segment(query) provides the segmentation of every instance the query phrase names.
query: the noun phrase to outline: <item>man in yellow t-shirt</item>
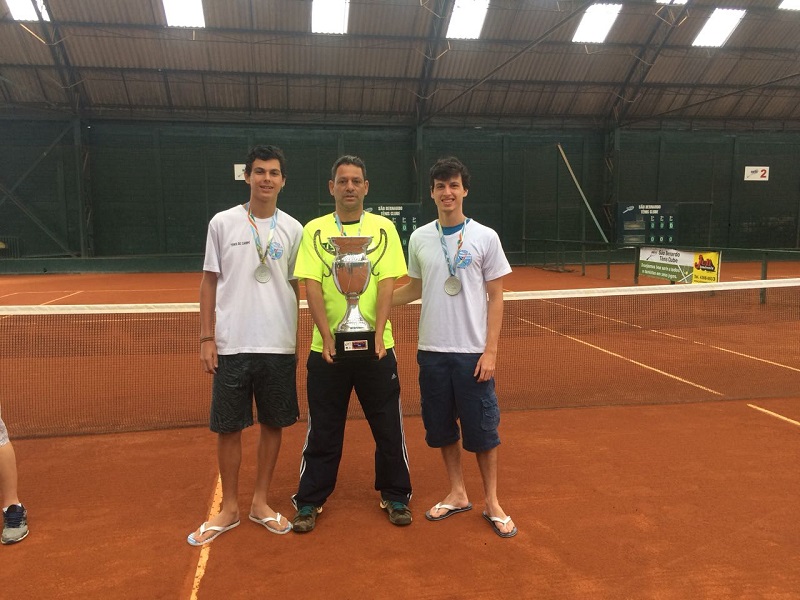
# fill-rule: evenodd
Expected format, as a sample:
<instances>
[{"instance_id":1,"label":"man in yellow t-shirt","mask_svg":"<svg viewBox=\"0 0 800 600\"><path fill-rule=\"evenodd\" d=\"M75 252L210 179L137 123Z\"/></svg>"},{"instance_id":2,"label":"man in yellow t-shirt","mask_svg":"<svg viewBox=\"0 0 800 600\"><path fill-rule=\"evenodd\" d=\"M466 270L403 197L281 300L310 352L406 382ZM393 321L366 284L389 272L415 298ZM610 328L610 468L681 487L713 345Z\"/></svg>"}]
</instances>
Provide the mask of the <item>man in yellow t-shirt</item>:
<instances>
[{"instance_id":1,"label":"man in yellow t-shirt","mask_svg":"<svg viewBox=\"0 0 800 600\"><path fill-rule=\"evenodd\" d=\"M381 495L380 506L388 512L390 522L396 525L409 525L412 519L408 504L412 493L400 402L400 389L391 325L388 319L395 280L407 273L401 243L394 224L384 217L364 211L363 203L369 188L364 162L356 156L342 156L333 165L328 189L335 200L336 211L310 221L305 227L293 275L305 282L307 300L314 325L312 344L307 363L307 388L309 411L309 423L301 464L301 474L298 491L293 497L297 512L293 520L293 531L301 533L311 531L325 502L334 489L342 453L344 434L350 395L354 387L376 442L375 465L375 488ZM376 361L368 358L333 361L336 355L334 331L345 314L347 300L336 287L331 271L333 259L328 239L337 236L372 236L371 248L382 245L369 254L373 274L359 301L359 310L365 319L375 330Z\"/></svg>"}]
</instances>

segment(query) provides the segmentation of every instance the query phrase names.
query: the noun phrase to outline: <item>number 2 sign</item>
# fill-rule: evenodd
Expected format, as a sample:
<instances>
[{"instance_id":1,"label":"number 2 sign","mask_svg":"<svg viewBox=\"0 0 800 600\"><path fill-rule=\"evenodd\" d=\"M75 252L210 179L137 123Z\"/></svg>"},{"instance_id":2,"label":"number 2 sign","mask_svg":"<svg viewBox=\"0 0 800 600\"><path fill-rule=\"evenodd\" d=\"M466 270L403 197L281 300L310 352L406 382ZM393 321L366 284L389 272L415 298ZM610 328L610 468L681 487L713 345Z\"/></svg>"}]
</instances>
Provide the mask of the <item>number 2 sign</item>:
<instances>
[{"instance_id":1,"label":"number 2 sign","mask_svg":"<svg viewBox=\"0 0 800 600\"><path fill-rule=\"evenodd\" d=\"M745 166L744 179L746 181L769 181L769 166Z\"/></svg>"}]
</instances>

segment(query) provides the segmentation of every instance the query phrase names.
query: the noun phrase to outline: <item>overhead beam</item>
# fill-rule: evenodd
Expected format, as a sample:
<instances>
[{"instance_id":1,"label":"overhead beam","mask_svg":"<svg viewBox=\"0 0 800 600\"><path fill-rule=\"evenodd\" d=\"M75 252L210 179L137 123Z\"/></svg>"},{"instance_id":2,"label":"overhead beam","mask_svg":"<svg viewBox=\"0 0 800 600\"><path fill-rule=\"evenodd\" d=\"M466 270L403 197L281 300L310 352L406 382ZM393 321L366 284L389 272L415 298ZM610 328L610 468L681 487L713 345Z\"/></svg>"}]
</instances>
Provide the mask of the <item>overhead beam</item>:
<instances>
[{"instance_id":1,"label":"overhead beam","mask_svg":"<svg viewBox=\"0 0 800 600\"><path fill-rule=\"evenodd\" d=\"M253 77L261 81L287 81L318 80L344 82L369 82L414 84L420 80L412 77L383 76L338 75L318 73L300 74L274 74L259 72L202 71L181 69L147 68L86 67L81 69L85 75L101 73L107 73L125 85L126 95L129 87L136 83L129 78L138 73L156 76L165 84L170 76L192 76L217 77L231 81L241 80L241 85L253 86ZM588 81L584 80L577 81L542 79L515 79L493 78L484 83L501 87L511 86L510 90L526 90L534 86L564 87L597 88L611 88L617 92L621 83L617 80ZM642 87L649 89L666 90L691 88L695 90L709 90L742 89L738 84L670 81L671 82L643 82ZM437 78L436 83L457 86L462 86L474 83L474 78ZM36 70L53 69L52 65L8 65L16 68ZM798 85L770 85L770 89L793 91L798 89Z\"/></svg>"},{"instance_id":2,"label":"overhead beam","mask_svg":"<svg viewBox=\"0 0 800 600\"><path fill-rule=\"evenodd\" d=\"M594 3L594 0L590 0L581 5L566 17L550 28L532 42L493 69L485 76L452 99L439 107L437 111L424 119L420 124L423 124L433 116L443 110L493 77L498 72L524 54L543 42L548 37L554 32L578 15L583 13L584 10Z\"/></svg>"},{"instance_id":3,"label":"overhead beam","mask_svg":"<svg viewBox=\"0 0 800 600\"><path fill-rule=\"evenodd\" d=\"M623 123L632 104L636 99L650 71L657 61L664 47L675 30L680 24L688 13L688 3L683 5L681 9L676 16L668 15L672 19L669 21L659 16L651 30L646 41L639 49L635 55L625 79L616 94L616 98L610 110L609 119L613 122L615 127ZM658 11L669 13L671 5L658 7ZM659 35L661 40L657 43L653 42Z\"/></svg>"},{"instance_id":4,"label":"overhead beam","mask_svg":"<svg viewBox=\"0 0 800 600\"><path fill-rule=\"evenodd\" d=\"M79 115L84 105L89 103L80 81L72 65L66 47L66 43L49 4L49 0L41 0L50 17L51 21L44 21L37 2L32 2L41 27L43 38L48 48L58 75L62 88L71 100L74 114Z\"/></svg>"},{"instance_id":5,"label":"overhead beam","mask_svg":"<svg viewBox=\"0 0 800 600\"><path fill-rule=\"evenodd\" d=\"M432 93L433 81L433 73L436 63L446 50L445 43L447 17L451 14L455 0L436 0L435 4L433 9L427 8L433 13L427 38L425 44L424 58L417 87L416 116L417 125L425 123L429 97Z\"/></svg>"}]
</instances>

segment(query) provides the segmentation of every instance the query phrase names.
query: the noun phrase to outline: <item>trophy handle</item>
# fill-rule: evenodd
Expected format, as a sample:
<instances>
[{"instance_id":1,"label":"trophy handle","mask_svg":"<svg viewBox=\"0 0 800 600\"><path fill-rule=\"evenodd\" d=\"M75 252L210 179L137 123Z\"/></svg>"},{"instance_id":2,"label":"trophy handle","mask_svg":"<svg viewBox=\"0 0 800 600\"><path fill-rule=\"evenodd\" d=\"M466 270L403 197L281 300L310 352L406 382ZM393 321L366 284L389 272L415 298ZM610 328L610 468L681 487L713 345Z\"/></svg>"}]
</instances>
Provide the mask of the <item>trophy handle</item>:
<instances>
[{"instance_id":1,"label":"trophy handle","mask_svg":"<svg viewBox=\"0 0 800 600\"><path fill-rule=\"evenodd\" d=\"M367 256L373 252L378 249L383 242L383 249L378 257L376 261L372 261L371 272L372 276L377 276L375 268L380 261L383 257L388 247L388 237L386 232L382 227L380 230L380 234L378 243L371 249L367 249Z\"/></svg>"},{"instance_id":2,"label":"trophy handle","mask_svg":"<svg viewBox=\"0 0 800 600\"><path fill-rule=\"evenodd\" d=\"M323 246L321 240L321 230L317 230L313 235L312 242L315 252L320 259L327 272L323 277L327 277L332 276L332 268L324 259L317 246L317 240L320 239L320 246L324 250L330 255L334 255L334 252L332 252L328 249Z\"/></svg>"}]
</instances>

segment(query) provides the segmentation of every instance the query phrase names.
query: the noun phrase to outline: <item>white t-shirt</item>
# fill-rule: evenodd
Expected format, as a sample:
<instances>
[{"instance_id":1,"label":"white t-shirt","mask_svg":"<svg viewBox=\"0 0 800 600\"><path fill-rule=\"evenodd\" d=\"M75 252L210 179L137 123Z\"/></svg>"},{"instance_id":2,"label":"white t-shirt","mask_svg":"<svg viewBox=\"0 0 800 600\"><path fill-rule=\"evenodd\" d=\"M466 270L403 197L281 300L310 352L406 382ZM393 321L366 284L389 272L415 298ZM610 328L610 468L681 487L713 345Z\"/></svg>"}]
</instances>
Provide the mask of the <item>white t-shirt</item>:
<instances>
[{"instance_id":1,"label":"white t-shirt","mask_svg":"<svg viewBox=\"0 0 800 600\"><path fill-rule=\"evenodd\" d=\"M219 354L260 353L295 354L298 311L296 294L290 284L302 235L302 224L282 210L277 211L277 222L265 261L270 270L271 278L267 283L259 283L253 274L259 263L258 253L246 210L242 204L214 215L209 224L203 270L217 273L215 338ZM255 218L262 245L265 246L270 232L271 218L261 219Z\"/></svg>"},{"instance_id":2,"label":"white t-shirt","mask_svg":"<svg viewBox=\"0 0 800 600\"><path fill-rule=\"evenodd\" d=\"M460 293L451 297L443 290L449 273L435 220L415 230L410 237L408 273L410 277L422 279L422 301L418 349L427 351L469 353L484 353L487 331L488 303L486 282L499 278L511 272L511 268L505 256L497 232L470 219L464 231L463 244L455 263L456 273L462 284ZM454 263L459 236L458 232L445 236L450 262Z\"/></svg>"}]
</instances>

